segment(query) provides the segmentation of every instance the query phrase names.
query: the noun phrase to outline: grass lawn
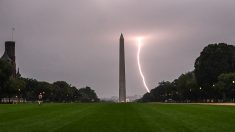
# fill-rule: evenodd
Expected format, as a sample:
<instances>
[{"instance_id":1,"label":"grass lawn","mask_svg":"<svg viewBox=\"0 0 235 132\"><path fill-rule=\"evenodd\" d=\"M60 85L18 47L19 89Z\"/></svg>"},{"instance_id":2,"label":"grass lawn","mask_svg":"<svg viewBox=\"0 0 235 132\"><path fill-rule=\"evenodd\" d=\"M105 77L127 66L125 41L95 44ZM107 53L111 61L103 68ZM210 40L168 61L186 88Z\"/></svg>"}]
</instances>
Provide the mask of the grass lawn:
<instances>
[{"instance_id":1,"label":"grass lawn","mask_svg":"<svg viewBox=\"0 0 235 132\"><path fill-rule=\"evenodd\" d=\"M1 105L0 106L0 132L10 131L11 132L30 131L34 132L39 131L62 131L69 132L73 131L84 132L151 132L164 131L162 132L175 131L181 132L188 131L192 131L199 132L197 131L212 132L219 131L224 132L235 131L235 106L215 106L209 105L187 104L114 104L107 104L103 103L99 104L44 104L40 106L36 104Z\"/></svg>"}]
</instances>

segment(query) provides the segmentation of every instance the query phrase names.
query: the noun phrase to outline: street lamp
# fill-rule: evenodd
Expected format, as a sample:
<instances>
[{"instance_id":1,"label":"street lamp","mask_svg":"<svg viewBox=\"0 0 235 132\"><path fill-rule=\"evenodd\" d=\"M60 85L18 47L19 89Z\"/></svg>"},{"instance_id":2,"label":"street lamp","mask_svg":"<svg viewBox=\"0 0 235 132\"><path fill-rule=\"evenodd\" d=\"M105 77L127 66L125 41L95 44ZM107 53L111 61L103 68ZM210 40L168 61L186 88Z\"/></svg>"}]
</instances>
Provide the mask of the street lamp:
<instances>
[{"instance_id":1,"label":"street lamp","mask_svg":"<svg viewBox=\"0 0 235 132\"><path fill-rule=\"evenodd\" d=\"M20 103L21 93L20 95L21 89L18 89L19 95L18 103L19 101Z\"/></svg>"},{"instance_id":2,"label":"street lamp","mask_svg":"<svg viewBox=\"0 0 235 132\"><path fill-rule=\"evenodd\" d=\"M233 79L232 83L235 84L235 81ZM233 97L233 101L234 103L234 99Z\"/></svg>"},{"instance_id":3,"label":"street lamp","mask_svg":"<svg viewBox=\"0 0 235 132\"><path fill-rule=\"evenodd\" d=\"M202 87L198 88L200 89L199 92L200 97L199 97L201 100L202 102Z\"/></svg>"}]
</instances>

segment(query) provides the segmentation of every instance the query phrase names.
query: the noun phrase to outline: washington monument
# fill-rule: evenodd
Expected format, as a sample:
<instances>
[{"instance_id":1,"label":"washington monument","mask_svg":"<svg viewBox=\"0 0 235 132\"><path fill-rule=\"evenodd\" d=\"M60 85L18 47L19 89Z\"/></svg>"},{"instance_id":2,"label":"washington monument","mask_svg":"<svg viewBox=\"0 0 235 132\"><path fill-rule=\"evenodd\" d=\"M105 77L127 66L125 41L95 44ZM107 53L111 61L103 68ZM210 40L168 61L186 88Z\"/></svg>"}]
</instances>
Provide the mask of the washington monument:
<instances>
[{"instance_id":1,"label":"washington monument","mask_svg":"<svg viewBox=\"0 0 235 132\"><path fill-rule=\"evenodd\" d=\"M126 86L125 71L125 58L124 43L124 39L123 34L121 34L119 42L120 45L119 50L119 102L126 102Z\"/></svg>"}]
</instances>

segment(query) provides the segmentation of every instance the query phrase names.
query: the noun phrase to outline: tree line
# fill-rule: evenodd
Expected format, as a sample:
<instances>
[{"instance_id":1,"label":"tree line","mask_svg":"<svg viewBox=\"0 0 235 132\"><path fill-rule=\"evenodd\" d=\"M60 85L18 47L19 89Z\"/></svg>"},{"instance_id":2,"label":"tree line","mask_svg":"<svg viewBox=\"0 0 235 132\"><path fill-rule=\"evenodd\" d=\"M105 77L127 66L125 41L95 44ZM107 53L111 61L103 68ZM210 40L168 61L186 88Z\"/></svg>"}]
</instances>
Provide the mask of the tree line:
<instances>
[{"instance_id":1,"label":"tree line","mask_svg":"<svg viewBox=\"0 0 235 132\"><path fill-rule=\"evenodd\" d=\"M225 43L218 43L220 44L214 43L216 44L210 44L204 48L199 57L195 60L194 69L193 71L180 75L178 78L171 82L169 81L163 81L158 84L158 86L153 89L148 93L144 94L142 98L137 101L144 102L157 102L155 101L162 102L234 102L235 96L235 48L233 45L229 45Z\"/></svg>"},{"instance_id":2,"label":"tree line","mask_svg":"<svg viewBox=\"0 0 235 132\"><path fill-rule=\"evenodd\" d=\"M44 101L49 102L98 102L99 100L94 90L93 90L89 87L82 88L78 89L64 81L57 81L51 84L51 83L46 82L42 81L38 81L34 79L31 79L19 77L13 77L12 74L12 65L8 62L0 59L0 99L3 98L21 98L25 99L29 101L37 101L40 94L42 95Z\"/></svg>"}]
</instances>

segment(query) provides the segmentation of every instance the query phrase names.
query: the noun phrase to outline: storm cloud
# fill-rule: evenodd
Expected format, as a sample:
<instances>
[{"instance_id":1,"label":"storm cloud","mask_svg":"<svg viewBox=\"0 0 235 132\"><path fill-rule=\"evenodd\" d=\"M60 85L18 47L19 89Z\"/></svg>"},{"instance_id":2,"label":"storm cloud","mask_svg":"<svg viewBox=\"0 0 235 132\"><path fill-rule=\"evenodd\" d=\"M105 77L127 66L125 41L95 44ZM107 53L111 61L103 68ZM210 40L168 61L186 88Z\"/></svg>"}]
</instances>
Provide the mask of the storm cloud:
<instances>
[{"instance_id":1,"label":"storm cloud","mask_svg":"<svg viewBox=\"0 0 235 132\"><path fill-rule=\"evenodd\" d=\"M0 54L4 53L4 41L11 40L11 28L15 26L14 39L16 42L16 61L21 73L24 77L33 78L43 81L53 82L59 80L64 80L77 87L89 86L97 92L100 97L118 96L118 62L119 40L120 34L123 33L125 38L126 66L127 95L140 95L146 92L143 85L138 70L136 57L137 51L137 45L134 36L149 36L143 40L144 45L142 49L141 56L142 69L146 77L147 84L151 89L158 85L158 81L167 80L171 81L176 78L181 74L194 69L194 61L200 54L204 46L210 43L223 42L234 44L235 40L234 33L235 35L235 1L231 0L224 1L220 0L148 0L144 1L140 0L0 0Z\"/></svg>"}]
</instances>

